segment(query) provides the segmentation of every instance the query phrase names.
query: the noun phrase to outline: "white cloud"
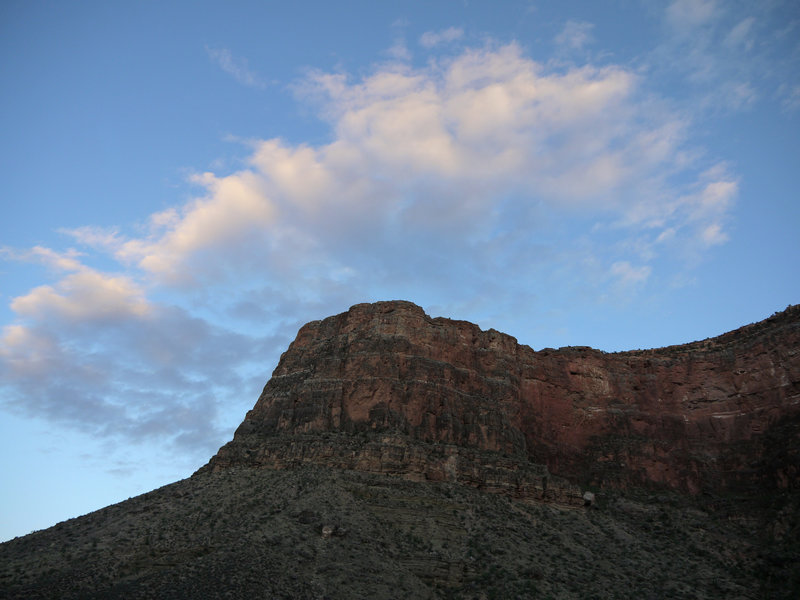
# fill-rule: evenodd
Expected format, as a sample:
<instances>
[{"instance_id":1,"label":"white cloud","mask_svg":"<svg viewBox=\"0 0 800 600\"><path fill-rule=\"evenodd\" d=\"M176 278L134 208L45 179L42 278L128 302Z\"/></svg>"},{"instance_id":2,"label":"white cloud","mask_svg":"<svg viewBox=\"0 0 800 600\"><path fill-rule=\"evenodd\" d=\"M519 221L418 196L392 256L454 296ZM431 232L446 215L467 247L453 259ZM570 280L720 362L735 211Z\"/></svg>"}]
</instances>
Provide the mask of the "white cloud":
<instances>
[{"instance_id":1,"label":"white cloud","mask_svg":"<svg viewBox=\"0 0 800 600\"><path fill-rule=\"evenodd\" d=\"M527 214L538 202L557 212L590 214L612 220L626 228L655 228L662 244L706 239L698 231L723 221L737 184L720 172L697 180L694 190L672 187L669 180L676 172L685 178L690 162L683 147L688 125L639 91L639 76L620 66L548 68L524 56L516 44L467 50L455 57L420 68L387 64L354 82L344 74L312 73L298 93L316 98L334 133L331 143L317 146L293 145L279 139L251 142L253 151L246 168L227 175L206 173L193 178L207 193L184 206L151 215L149 236L132 238L86 228L70 232L76 240L114 253L123 263L136 266L163 284L207 284L224 279L227 272L258 271L287 282L320 277L335 286L333 273L345 274L350 286L369 269L355 249L371 246L380 257L404 237L425 235L424 245L446 240L471 254L469 245L525 223L510 215ZM386 262L381 269L410 267Z\"/></svg>"},{"instance_id":2,"label":"white cloud","mask_svg":"<svg viewBox=\"0 0 800 600\"><path fill-rule=\"evenodd\" d=\"M422 46L426 48L430 48L445 43L450 43L460 39L465 35L463 29L454 27L450 27L448 28L437 32L431 31L427 31L421 35L419 41Z\"/></svg>"},{"instance_id":3,"label":"white cloud","mask_svg":"<svg viewBox=\"0 0 800 600\"><path fill-rule=\"evenodd\" d=\"M729 237L726 233L722 231L722 226L717 223L713 223L702 230L702 239L705 244L709 246L721 244L727 241Z\"/></svg>"},{"instance_id":4,"label":"white cloud","mask_svg":"<svg viewBox=\"0 0 800 600\"><path fill-rule=\"evenodd\" d=\"M381 71L352 86L339 75L317 74L316 85L329 96L327 109L333 118L340 148L360 156L369 165L385 173L418 176L430 175L458 180L489 178L497 182L509 178L552 190L556 196L574 195L562 193L574 180L568 172L573 163L598 161L594 171L600 178L599 186L590 181L584 189L605 190L617 183L606 167L614 159L607 151L623 124L615 121L626 118L624 112L634 92L635 77L624 69L586 67L562 73L545 73L542 66L521 56L520 48L512 44L495 50L471 50L442 66L423 70Z\"/></svg>"},{"instance_id":5,"label":"white cloud","mask_svg":"<svg viewBox=\"0 0 800 600\"><path fill-rule=\"evenodd\" d=\"M456 222L466 235L483 235L505 218L492 207L511 193L545 202L557 210L578 208L599 214L619 214L630 224L645 222L654 211L653 198L665 193L667 175L682 168L683 123L637 92L637 76L622 67L575 67L555 72L523 56L518 45L468 50L455 58L417 69L407 66L384 66L355 83L342 74L313 73L302 92L323 99L323 111L336 134L332 142L321 146L293 146L276 139L254 143L249 168L222 177L208 173L195 178L209 193L178 211L172 209L151 217L152 236L124 240L87 231L86 238L113 239L118 257L168 281L192 281L197 273L235 255L247 263L245 244L254 244L261 255L261 264L280 271L288 265L317 264L328 246L344 247L356 240L377 239L384 227L445 227ZM326 255L334 270L350 268Z\"/></svg>"},{"instance_id":6,"label":"white cloud","mask_svg":"<svg viewBox=\"0 0 800 600\"><path fill-rule=\"evenodd\" d=\"M124 262L137 264L141 268L166 280L177 282L191 280L192 274L186 269L188 259L204 251L209 251L245 241L249 233L256 233L268 227L275 220L276 208L264 192L264 182L257 173L244 171L220 178L209 172L194 176L193 181L207 189L208 195L185 205L179 215L177 211L165 211L154 216L151 221L154 231L153 235L146 239L115 240L116 256Z\"/></svg>"},{"instance_id":7,"label":"white cloud","mask_svg":"<svg viewBox=\"0 0 800 600\"><path fill-rule=\"evenodd\" d=\"M129 277L108 275L86 268L62 278L55 287L47 285L37 287L26 295L15 298L10 307L21 316L41 320L56 318L68 321L102 320L117 319L132 316L139 317L147 314L149 307L142 291Z\"/></svg>"},{"instance_id":8,"label":"white cloud","mask_svg":"<svg viewBox=\"0 0 800 600\"><path fill-rule=\"evenodd\" d=\"M569 20L565 25L561 32L556 36L555 40L556 44L575 50L581 49L587 44L593 41L591 32L595 25L588 22Z\"/></svg>"},{"instance_id":9,"label":"white cloud","mask_svg":"<svg viewBox=\"0 0 800 600\"><path fill-rule=\"evenodd\" d=\"M151 216L149 237L125 238L113 232L81 229L70 232L77 240L113 251L118 259L170 283L190 283L205 280L204 272L215 277L232 265L258 264L282 271L289 265L317 263L328 246L344 247L353 240L379 239L382 227L449 227L448 223L471 228L467 235L478 235L505 218L492 207L510 193L546 202L555 209L580 207L601 214L635 214L644 194L663 184L661 173L674 169L683 137L681 123L638 94L636 76L625 68L585 66L553 71L523 56L517 44L498 47L467 50L455 58L420 68L386 65L355 83L342 74L312 73L303 91L323 99L323 113L331 122L335 139L324 146L292 146L278 139L256 142L248 168L226 175L206 173L193 178L208 194L178 209L169 209ZM350 266L325 256L340 271Z\"/></svg>"},{"instance_id":10,"label":"white cloud","mask_svg":"<svg viewBox=\"0 0 800 600\"><path fill-rule=\"evenodd\" d=\"M11 309L24 318L42 321L54 319L64 322L95 321L123 318L130 316L140 317L149 313L149 306L142 288L128 275L103 273L84 265L80 259L84 254L72 248L62 253L43 246L36 246L26 252L5 248L3 254L14 260L38 262L58 272L67 272L54 286L46 285L38 286L25 295L14 298L11 302Z\"/></svg>"},{"instance_id":11,"label":"white cloud","mask_svg":"<svg viewBox=\"0 0 800 600\"><path fill-rule=\"evenodd\" d=\"M262 88L267 86L250 68L246 59L235 57L228 48L208 48L207 46L206 51L210 59L225 72L230 75L239 83L251 87Z\"/></svg>"}]
</instances>

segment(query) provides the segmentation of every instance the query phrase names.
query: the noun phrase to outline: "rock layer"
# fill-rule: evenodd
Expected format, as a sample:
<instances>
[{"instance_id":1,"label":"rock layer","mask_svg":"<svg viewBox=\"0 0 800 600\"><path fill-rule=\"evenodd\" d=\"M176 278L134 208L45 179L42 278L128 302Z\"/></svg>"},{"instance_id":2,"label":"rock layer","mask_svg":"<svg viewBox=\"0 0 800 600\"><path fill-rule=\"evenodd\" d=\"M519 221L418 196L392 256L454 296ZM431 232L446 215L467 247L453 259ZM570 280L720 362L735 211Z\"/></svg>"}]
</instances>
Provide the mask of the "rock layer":
<instances>
[{"instance_id":1,"label":"rock layer","mask_svg":"<svg viewBox=\"0 0 800 600\"><path fill-rule=\"evenodd\" d=\"M283 356L259 399L233 437L203 469L217 471L232 466L282 468L305 463L399 475L407 478L456 481L523 498L546 499L565 504L583 504L582 492L574 483L599 487L662 486L692 493L749 490L755 487L794 488L800 466L800 306L791 307L769 319L705 341L653 350L611 353L580 347L535 351L510 336L463 321L429 317L415 304L396 301L356 305L345 313L305 325Z\"/></svg>"}]
</instances>

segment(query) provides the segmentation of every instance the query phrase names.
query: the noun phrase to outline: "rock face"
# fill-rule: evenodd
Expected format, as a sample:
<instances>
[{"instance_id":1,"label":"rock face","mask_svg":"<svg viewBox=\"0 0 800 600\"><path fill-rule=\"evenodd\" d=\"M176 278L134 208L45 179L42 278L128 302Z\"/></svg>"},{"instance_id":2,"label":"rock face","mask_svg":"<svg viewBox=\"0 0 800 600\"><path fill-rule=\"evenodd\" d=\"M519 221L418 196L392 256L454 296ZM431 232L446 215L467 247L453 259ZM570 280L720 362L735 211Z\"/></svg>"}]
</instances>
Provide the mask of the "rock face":
<instances>
[{"instance_id":1,"label":"rock face","mask_svg":"<svg viewBox=\"0 0 800 600\"><path fill-rule=\"evenodd\" d=\"M305 325L283 356L258 401L227 445L201 470L215 472L234 466L282 468L308 463L362 471L388 473L411 479L457 482L518 497L582 506L585 498L577 484L601 487L661 486L691 493L795 488L800 468L800 305L765 320L709 340L653 350L611 353L580 347L536 351L495 330L483 331L472 323L429 317L415 304L397 301L355 305L348 312Z\"/></svg>"}]
</instances>

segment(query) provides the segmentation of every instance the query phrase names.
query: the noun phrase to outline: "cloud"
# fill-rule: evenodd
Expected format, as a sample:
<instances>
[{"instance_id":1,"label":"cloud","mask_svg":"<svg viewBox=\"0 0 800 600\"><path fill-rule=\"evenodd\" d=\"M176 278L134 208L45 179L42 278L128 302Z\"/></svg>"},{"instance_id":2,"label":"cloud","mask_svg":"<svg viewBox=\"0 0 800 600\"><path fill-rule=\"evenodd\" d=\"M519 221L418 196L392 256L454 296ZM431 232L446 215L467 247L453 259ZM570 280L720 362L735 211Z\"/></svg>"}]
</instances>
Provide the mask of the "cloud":
<instances>
[{"instance_id":1,"label":"cloud","mask_svg":"<svg viewBox=\"0 0 800 600\"><path fill-rule=\"evenodd\" d=\"M3 247L3 254L11 260L40 263L57 272L67 272L55 286L46 285L38 286L25 295L14 298L11 303L12 310L22 317L45 321L54 319L66 322L77 320L103 320L145 315L150 310L143 289L128 275L102 273L83 264L80 259L85 254L73 249L62 252L36 245L29 250L21 251Z\"/></svg>"},{"instance_id":2,"label":"cloud","mask_svg":"<svg viewBox=\"0 0 800 600\"><path fill-rule=\"evenodd\" d=\"M700 233L700 238L705 245L709 246L722 244L730 238L724 230L724 224L727 219L732 205L737 197L739 188L738 181L728 174L720 164L706 172L702 176L707 182L703 184L699 192L691 195L684 199L686 206L689 220Z\"/></svg>"},{"instance_id":3,"label":"cloud","mask_svg":"<svg viewBox=\"0 0 800 600\"><path fill-rule=\"evenodd\" d=\"M138 442L156 439L181 451L200 449L204 454L212 451L225 439L220 407L222 402L231 402L230 391L248 387L247 354L260 348L260 342L215 326L180 309L146 300L138 288L124 277L104 275L86 268L62 278L55 286L39 286L26 295L13 299L11 306L21 321L4 327L0 336L0 377L4 387L3 407L22 415L50 420L101 438Z\"/></svg>"},{"instance_id":4,"label":"cloud","mask_svg":"<svg viewBox=\"0 0 800 600\"><path fill-rule=\"evenodd\" d=\"M151 215L147 237L124 237L117 232L83 228L69 232L77 242L111 253L123 264L137 268L163 285L211 285L241 273L267 274L271 284L304 280L304 285L329 290L341 284L369 290L364 273L406 271L430 262L429 252L415 256L415 250L402 252L405 263L388 259L407 239L428 250L444 242L478 263L478 247L509 239L516 227L537 227L543 213L592 215L631 230L644 227L663 242L704 244L702 230L722 223L731 202L710 202L715 190L729 190L719 196L730 199L736 184L721 170L699 177L691 186L672 184L672 179L692 177L685 147L687 124L640 90L640 76L621 66L550 68L525 57L517 44L468 49L454 57L416 68L406 65L382 65L356 82L341 73L312 72L296 90L301 99L313 99L334 133L330 144L295 146L279 139L248 142L253 151L245 168L229 174L204 173L191 177L206 193L183 206ZM371 248L370 256L358 255L363 248Z\"/></svg>"},{"instance_id":5,"label":"cloud","mask_svg":"<svg viewBox=\"0 0 800 600\"><path fill-rule=\"evenodd\" d=\"M411 60L411 53L407 46L406 42L402 37L395 40L393 45L386 50L386 54L395 61L404 62Z\"/></svg>"},{"instance_id":6,"label":"cloud","mask_svg":"<svg viewBox=\"0 0 800 600\"><path fill-rule=\"evenodd\" d=\"M228 48L212 48L206 47L206 51L210 59L225 72L230 75L239 83L246 86L257 88L265 88L266 84L250 69L246 59L235 57Z\"/></svg>"},{"instance_id":7,"label":"cloud","mask_svg":"<svg viewBox=\"0 0 800 600\"><path fill-rule=\"evenodd\" d=\"M46 247L36 246L27 250L22 250L0 246L0 257L4 257L9 260L42 264L50 269L58 271L75 271L85 269L79 258L85 255L73 248L71 248L63 252L58 252Z\"/></svg>"},{"instance_id":8,"label":"cloud","mask_svg":"<svg viewBox=\"0 0 800 600\"><path fill-rule=\"evenodd\" d=\"M296 90L301 100L314 104L332 131L327 144L295 144L279 138L248 141L249 157L237 171L197 173L190 178L197 196L185 204L160 211L132 230L83 227L66 232L80 249L61 252L41 247L21 252L5 249L6 256L39 262L56 272L55 280L12 299L16 320L3 329L0 362L8 406L24 414L43 416L110 439L165 440L174 446L209 448L222 442L226 404L237 417L248 408L299 325L369 299L408 298L450 314L459 309L501 320L535 302L534 281L544 289L567 288L579 296L599 295L607 287L635 294L659 275L651 257L691 246L700 252L727 239L724 224L737 192L737 180L722 166L708 166L688 144L689 123L644 89L641 75L621 65L556 67L531 60L517 44L488 45L419 66L383 63L356 80L344 73L312 72ZM111 273L89 267L91 252L119 267Z\"/></svg>"},{"instance_id":9,"label":"cloud","mask_svg":"<svg viewBox=\"0 0 800 600\"><path fill-rule=\"evenodd\" d=\"M424 32L420 37L419 42L424 48L429 49L444 43L451 43L464 37L464 29L453 27L448 28L437 32L431 31Z\"/></svg>"},{"instance_id":10,"label":"cloud","mask_svg":"<svg viewBox=\"0 0 800 600\"><path fill-rule=\"evenodd\" d=\"M638 267L634 267L627 261L619 261L612 264L610 270L612 277L616 278L619 284L626 287L643 284L648 278L652 271L652 267L646 265Z\"/></svg>"},{"instance_id":11,"label":"cloud","mask_svg":"<svg viewBox=\"0 0 800 600\"><path fill-rule=\"evenodd\" d=\"M738 179L730 173L724 164L717 164L699 174L697 178L683 194L668 198L661 198L659 202L641 205L635 219L654 230L656 234L651 243L646 244L639 249L642 255L654 255L659 252L658 245L669 244L677 253L695 257L711 246L722 244L730 238L725 229L739 191Z\"/></svg>"},{"instance_id":12,"label":"cloud","mask_svg":"<svg viewBox=\"0 0 800 600\"><path fill-rule=\"evenodd\" d=\"M63 278L55 288L49 285L39 286L26 295L14 299L10 307L20 316L42 320L53 318L69 321L80 320L105 320L146 315L149 308L142 291L128 276L110 276L85 268Z\"/></svg>"},{"instance_id":13,"label":"cloud","mask_svg":"<svg viewBox=\"0 0 800 600\"><path fill-rule=\"evenodd\" d=\"M575 67L555 72L523 56L519 47L513 44L494 48L470 49L455 58L418 69L407 66L384 66L359 81L351 82L344 74L312 73L300 93L317 99L335 134L333 142L320 146L292 146L279 139L254 142L249 168L227 175L203 174L194 178L208 194L179 210L153 216L153 235L146 239L117 240L116 256L168 281L191 280L221 261L247 263L245 243L260 248L261 263L278 272L321 261L340 271L347 268L324 249L368 241L383 246L389 230L432 231L455 226L466 236L486 236L491 229L506 226L496 204L510 195L545 203L555 210L587 210L599 217L616 214L629 224L664 222L652 214L671 212L667 202L659 209L657 197L670 194L668 174L682 169L685 123L638 92L638 76L622 67Z\"/></svg>"},{"instance_id":14,"label":"cloud","mask_svg":"<svg viewBox=\"0 0 800 600\"><path fill-rule=\"evenodd\" d=\"M339 75L317 74L314 82L328 100L326 107L338 136L336 150L361 159L387 174L430 175L454 180L489 179L496 183L507 177L543 188L565 190L568 186L563 175L573 163L599 161L595 172L613 186L615 177L606 170L616 158L605 152L618 132L613 121L624 116L618 106L624 105L634 92L635 75L622 69L585 67L562 73L545 73L542 66L521 56L519 47L512 44L493 51L471 49L441 68L418 71L408 69L384 70L352 85Z\"/></svg>"},{"instance_id":15,"label":"cloud","mask_svg":"<svg viewBox=\"0 0 800 600\"><path fill-rule=\"evenodd\" d=\"M18 414L48 420L104 439L141 443L151 439L181 452L201 451L204 457L224 440L229 426L220 409L221 403L238 401L230 396L231 391L251 386L248 356L263 350L262 346L269 338L260 341L211 323L179 307L159 302L148 296L150 292L128 274L100 272L79 260L86 255L75 250L60 252L39 245L28 251L3 250L5 255L14 260L39 262L57 273L57 279L52 285L41 285L11 300L10 307L18 319L0 330L0 382L3 407ZM87 238L108 242L108 238L86 231ZM286 344L286 338L272 339L276 348Z\"/></svg>"},{"instance_id":16,"label":"cloud","mask_svg":"<svg viewBox=\"0 0 800 600\"><path fill-rule=\"evenodd\" d=\"M724 41L726 45L736 48L740 47L747 51L752 50L754 45L753 32L755 21L755 17L748 17L743 19L732 28L726 36Z\"/></svg>"},{"instance_id":17,"label":"cloud","mask_svg":"<svg viewBox=\"0 0 800 600\"><path fill-rule=\"evenodd\" d=\"M581 49L587 44L593 41L591 32L594 27L592 23L580 21L575 21L569 20L565 25L561 32L556 36L555 41L557 45L566 47L575 50Z\"/></svg>"},{"instance_id":18,"label":"cloud","mask_svg":"<svg viewBox=\"0 0 800 600\"><path fill-rule=\"evenodd\" d=\"M704 25L711 21L715 16L717 8L715 0L674 0L667 8L667 17L671 25L678 29L693 28Z\"/></svg>"},{"instance_id":19,"label":"cloud","mask_svg":"<svg viewBox=\"0 0 800 600\"><path fill-rule=\"evenodd\" d=\"M702 238L705 244L709 246L721 244L725 242L729 239L728 235L722 231L722 227L720 224L714 223L704 228L702 232Z\"/></svg>"},{"instance_id":20,"label":"cloud","mask_svg":"<svg viewBox=\"0 0 800 600\"><path fill-rule=\"evenodd\" d=\"M783 109L788 112L794 111L800 109L800 84L791 86L783 85L778 89L778 94L781 99L781 105Z\"/></svg>"},{"instance_id":21,"label":"cloud","mask_svg":"<svg viewBox=\"0 0 800 600\"><path fill-rule=\"evenodd\" d=\"M797 79L796 58L800 49L794 30L796 26L793 3L779 0L755 9L745 3L722 3L710 0L678 0L669 4L664 11L664 38L650 55L647 67L653 78L669 82L675 92L675 99L683 104L685 110L699 120L727 113L752 109L757 103L775 98L786 98L781 91Z\"/></svg>"},{"instance_id":22,"label":"cloud","mask_svg":"<svg viewBox=\"0 0 800 600\"><path fill-rule=\"evenodd\" d=\"M351 272L326 249L360 242L384 245L390 230L434 230L454 227L471 235L486 235L489 227L505 227L493 205L510 194L520 194L560 209L588 209L597 213L634 211L637 201L636 187L657 185L658 172L674 161L681 139L680 128L669 114L653 113L651 104L639 106L636 75L620 67L583 67L554 72L523 56L519 47L514 44L493 48L471 49L452 59L418 69L400 65L385 65L356 83L341 74L312 73L300 93L322 100L321 110L331 124L335 140L323 146L291 146L278 139L254 142L249 167L229 175L202 174L192 177L207 193L179 209L159 213L150 218L150 236L132 238L85 228L70 232L78 242L112 250L118 259L168 283L195 283L218 277L234 263L238 267L257 263L277 273L323 262L338 272Z\"/></svg>"},{"instance_id":23,"label":"cloud","mask_svg":"<svg viewBox=\"0 0 800 600\"><path fill-rule=\"evenodd\" d=\"M167 282L178 283L192 281L192 271L187 269L192 261L213 261L213 257L204 256L204 252L248 241L248 235L257 235L275 221L276 208L265 194L264 181L256 172L245 171L220 178L211 173L196 174L190 180L207 191L207 195L194 200L178 210L170 209L152 215L149 221L151 233L148 237L127 239L113 232L106 232L90 227L74 229L66 232L82 244L111 251L121 263L135 265Z\"/></svg>"}]
</instances>

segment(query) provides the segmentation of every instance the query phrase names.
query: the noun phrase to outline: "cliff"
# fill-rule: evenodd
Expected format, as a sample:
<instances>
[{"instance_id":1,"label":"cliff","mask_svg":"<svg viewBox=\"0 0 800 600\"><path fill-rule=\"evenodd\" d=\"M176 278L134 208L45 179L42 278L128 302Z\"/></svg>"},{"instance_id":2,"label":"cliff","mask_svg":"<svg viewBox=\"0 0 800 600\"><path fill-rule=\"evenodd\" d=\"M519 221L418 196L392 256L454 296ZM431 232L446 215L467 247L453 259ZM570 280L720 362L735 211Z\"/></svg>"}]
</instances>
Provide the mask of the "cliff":
<instances>
[{"instance_id":1,"label":"cliff","mask_svg":"<svg viewBox=\"0 0 800 600\"><path fill-rule=\"evenodd\" d=\"M408 479L458 482L515 497L582 505L581 485L596 488L663 487L690 493L796 488L800 453L800 306L794 306L766 320L705 341L653 350L611 353L580 347L535 351L510 336L465 322L427 316L421 308L405 301L355 305L348 312L306 324L286 351L257 402L229 442L201 470L215 472L237 465L280 469L305 464L398 475Z\"/></svg>"},{"instance_id":2,"label":"cliff","mask_svg":"<svg viewBox=\"0 0 800 600\"><path fill-rule=\"evenodd\" d=\"M798 346L800 307L793 307L766 320L709 340L662 349L611 354L585 348L534 351L508 336L464 322L430 318L413 303L388 302L354 306L348 312L303 326L231 442L190 478L0 545L0 599L279 598L350 600L356 598L558 598L795 599L800 597L800 544ZM584 497L586 488L598 495L586 509Z\"/></svg>"}]
</instances>

